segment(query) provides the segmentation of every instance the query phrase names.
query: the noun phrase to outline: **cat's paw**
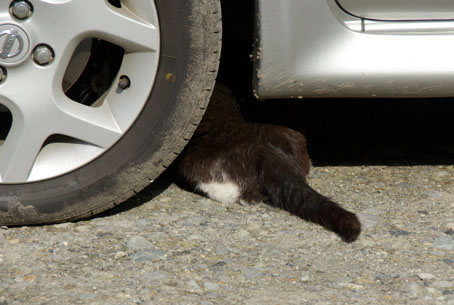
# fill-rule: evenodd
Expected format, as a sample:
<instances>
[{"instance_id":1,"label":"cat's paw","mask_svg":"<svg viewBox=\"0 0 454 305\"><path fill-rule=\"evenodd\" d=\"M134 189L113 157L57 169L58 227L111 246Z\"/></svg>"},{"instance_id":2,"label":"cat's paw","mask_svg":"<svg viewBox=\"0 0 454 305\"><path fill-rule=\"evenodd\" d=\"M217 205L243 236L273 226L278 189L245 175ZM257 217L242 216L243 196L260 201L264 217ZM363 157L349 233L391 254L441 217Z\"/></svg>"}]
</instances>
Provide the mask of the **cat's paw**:
<instances>
[{"instance_id":1,"label":"cat's paw","mask_svg":"<svg viewBox=\"0 0 454 305\"><path fill-rule=\"evenodd\" d=\"M361 232L361 224L359 220L355 214L349 214L342 217L342 218L339 223L339 231L338 233L344 242L350 243L356 240Z\"/></svg>"}]
</instances>

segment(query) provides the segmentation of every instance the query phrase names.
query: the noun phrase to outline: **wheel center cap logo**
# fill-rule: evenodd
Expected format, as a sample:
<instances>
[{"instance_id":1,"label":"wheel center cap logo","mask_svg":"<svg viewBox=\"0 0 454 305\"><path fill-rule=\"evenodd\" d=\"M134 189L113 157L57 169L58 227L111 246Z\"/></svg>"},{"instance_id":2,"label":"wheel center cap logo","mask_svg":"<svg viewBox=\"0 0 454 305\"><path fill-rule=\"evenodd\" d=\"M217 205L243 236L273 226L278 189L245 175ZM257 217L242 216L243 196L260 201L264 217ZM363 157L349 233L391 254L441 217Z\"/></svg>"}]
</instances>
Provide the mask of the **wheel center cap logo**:
<instances>
[{"instance_id":1,"label":"wheel center cap logo","mask_svg":"<svg viewBox=\"0 0 454 305\"><path fill-rule=\"evenodd\" d=\"M29 46L29 40L27 35L24 30L17 26L12 24L5 24L0 26L0 62L8 64L18 63L27 54Z\"/></svg>"},{"instance_id":2,"label":"wheel center cap logo","mask_svg":"<svg viewBox=\"0 0 454 305\"><path fill-rule=\"evenodd\" d=\"M0 54L0 58L5 59L12 58L18 56L22 52L24 45L23 39L15 28L9 28L11 29L4 30L0 32L0 43L1 49Z\"/></svg>"}]
</instances>

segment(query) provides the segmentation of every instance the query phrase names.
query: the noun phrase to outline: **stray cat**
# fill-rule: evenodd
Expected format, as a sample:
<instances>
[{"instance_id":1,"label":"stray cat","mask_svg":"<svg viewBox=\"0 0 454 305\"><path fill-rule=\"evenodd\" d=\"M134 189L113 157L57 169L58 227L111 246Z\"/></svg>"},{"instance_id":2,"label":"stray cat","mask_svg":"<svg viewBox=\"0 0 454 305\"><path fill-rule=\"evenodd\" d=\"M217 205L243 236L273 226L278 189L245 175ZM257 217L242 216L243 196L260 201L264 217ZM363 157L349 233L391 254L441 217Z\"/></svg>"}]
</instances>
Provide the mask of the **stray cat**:
<instances>
[{"instance_id":1,"label":"stray cat","mask_svg":"<svg viewBox=\"0 0 454 305\"><path fill-rule=\"evenodd\" d=\"M225 85L217 84L206 112L197 130L182 155L178 167L179 173L189 186L204 193L213 200L225 203L241 202L256 203L266 200L271 204L286 210L306 220L319 224L336 233L346 242L352 242L356 240L361 231L361 225L356 215L344 209L334 202L319 194L308 185L305 180L311 165L307 151L305 137L300 133L282 126L257 123L249 123L244 120L239 107L232 93Z\"/></svg>"}]
</instances>

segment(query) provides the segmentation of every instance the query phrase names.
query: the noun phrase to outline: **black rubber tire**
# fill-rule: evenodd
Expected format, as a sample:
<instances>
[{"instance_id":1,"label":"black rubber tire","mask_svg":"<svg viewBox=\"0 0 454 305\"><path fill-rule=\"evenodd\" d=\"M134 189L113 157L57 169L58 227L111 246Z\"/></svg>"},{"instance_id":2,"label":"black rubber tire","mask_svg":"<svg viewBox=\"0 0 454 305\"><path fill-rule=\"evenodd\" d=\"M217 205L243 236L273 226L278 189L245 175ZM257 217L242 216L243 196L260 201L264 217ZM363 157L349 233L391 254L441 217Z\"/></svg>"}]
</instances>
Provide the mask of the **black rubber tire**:
<instances>
[{"instance_id":1,"label":"black rubber tire","mask_svg":"<svg viewBox=\"0 0 454 305\"><path fill-rule=\"evenodd\" d=\"M0 184L0 225L23 225L52 223L78 219L99 213L117 205L141 190L160 175L171 163L182 150L192 135L201 119L213 89L219 64L221 44L221 10L219 0L155 0L158 12L161 31L161 52L159 66L155 83L144 109L129 131L116 144L97 159L79 169L59 177L34 183L12 185Z\"/></svg>"}]
</instances>

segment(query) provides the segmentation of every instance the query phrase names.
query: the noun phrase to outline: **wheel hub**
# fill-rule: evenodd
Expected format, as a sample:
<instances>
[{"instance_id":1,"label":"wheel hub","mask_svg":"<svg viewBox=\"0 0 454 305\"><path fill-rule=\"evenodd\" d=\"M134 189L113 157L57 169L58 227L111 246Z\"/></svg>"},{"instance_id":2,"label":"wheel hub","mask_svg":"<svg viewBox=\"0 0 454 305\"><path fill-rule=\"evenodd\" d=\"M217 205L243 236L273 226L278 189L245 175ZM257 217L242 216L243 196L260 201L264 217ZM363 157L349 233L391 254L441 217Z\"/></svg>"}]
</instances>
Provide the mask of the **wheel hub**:
<instances>
[{"instance_id":1,"label":"wheel hub","mask_svg":"<svg viewBox=\"0 0 454 305\"><path fill-rule=\"evenodd\" d=\"M29 49L30 45L30 41L28 35L23 29L16 25L12 24L4 24L0 26L0 64L7 65L13 65L18 64L27 56Z\"/></svg>"},{"instance_id":2,"label":"wheel hub","mask_svg":"<svg viewBox=\"0 0 454 305\"><path fill-rule=\"evenodd\" d=\"M111 148L125 134L138 118L147 102L154 84L160 56L160 33L157 11L153 0L129 0L120 5L120 1L66 0L0 0L11 4L0 6L0 185L28 183L58 177L73 171L93 161Z\"/></svg>"}]
</instances>

